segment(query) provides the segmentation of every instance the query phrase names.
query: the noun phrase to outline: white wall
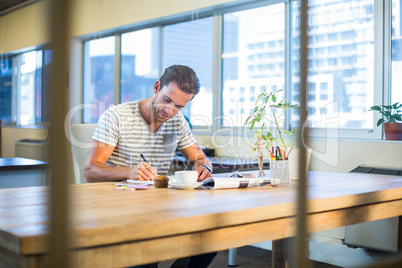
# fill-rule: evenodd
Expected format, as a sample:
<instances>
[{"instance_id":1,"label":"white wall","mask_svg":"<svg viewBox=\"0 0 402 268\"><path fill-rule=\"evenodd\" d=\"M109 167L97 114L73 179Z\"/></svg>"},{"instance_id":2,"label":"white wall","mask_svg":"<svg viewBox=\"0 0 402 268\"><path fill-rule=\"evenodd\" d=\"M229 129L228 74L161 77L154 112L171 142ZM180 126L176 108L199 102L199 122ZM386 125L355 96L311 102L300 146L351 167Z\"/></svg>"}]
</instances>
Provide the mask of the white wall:
<instances>
[{"instance_id":1,"label":"white wall","mask_svg":"<svg viewBox=\"0 0 402 268\"><path fill-rule=\"evenodd\" d=\"M27 48L33 46L41 45L50 41L49 37L48 26L47 6L45 1L40 1L0 17L0 54L2 53L14 51Z\"/></svg>"},{"instance_id":2,"label":"white wall","mask_svg":"<svg viewBox=\"0 0 402 268\"><path fill-rule=\"evenodd\" d=\"M130 25L136 24L148 21L153 21L166 16L179 16L184 12L196 12L208 7L220 5L229 5L236 2L243 2L245 1L227 0L146 0L116 0L112 1L108 0L71 0L71 36L75 37L84 35L92 37L100 37L106 31L113 29L130 27ZM32 4L0 17L0 53L18 51L30 47L44 44L50 41L48 17L47 14L47 1L39 1Z\"/></svg>"},{"instance_id":3,"label":"white wall","mask_svg":"<svg viewBox=\"0 0 402 268\"><path fill-rule=\"evenodd\" d=\"M106 0L74 0L72 3L72 19L71 30L72 36L79 36L91 34L97 34L102 31L122 27L142 22L189 12L202 10L203 8L220 5L228 5L232 3L246 1L224 0L150 0L146 1L142 0L116 0L112 1Z\"/></svg>"}]
</instances>

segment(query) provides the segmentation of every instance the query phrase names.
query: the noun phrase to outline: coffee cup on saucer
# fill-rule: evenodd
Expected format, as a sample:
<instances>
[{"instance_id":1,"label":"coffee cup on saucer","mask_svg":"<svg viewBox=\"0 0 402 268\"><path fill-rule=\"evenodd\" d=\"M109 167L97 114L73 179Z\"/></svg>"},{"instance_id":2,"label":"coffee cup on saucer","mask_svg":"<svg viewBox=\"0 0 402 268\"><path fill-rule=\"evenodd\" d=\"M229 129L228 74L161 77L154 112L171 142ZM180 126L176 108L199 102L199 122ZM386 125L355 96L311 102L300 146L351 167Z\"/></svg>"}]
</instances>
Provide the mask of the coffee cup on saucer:
<instances>
[{"instance_id":1,"label":"coffee cup on saucer","mask_svg":"<svg viewBox=\"0 0 402 268\"><path fill-rule=\"evenodd\" d=\"M197 182L198 178L198 171L177 171L174 176L170 176L171 183L178 185L182 185L184 186L189 185L193 185Z\"/></svg>"}]
</instances>

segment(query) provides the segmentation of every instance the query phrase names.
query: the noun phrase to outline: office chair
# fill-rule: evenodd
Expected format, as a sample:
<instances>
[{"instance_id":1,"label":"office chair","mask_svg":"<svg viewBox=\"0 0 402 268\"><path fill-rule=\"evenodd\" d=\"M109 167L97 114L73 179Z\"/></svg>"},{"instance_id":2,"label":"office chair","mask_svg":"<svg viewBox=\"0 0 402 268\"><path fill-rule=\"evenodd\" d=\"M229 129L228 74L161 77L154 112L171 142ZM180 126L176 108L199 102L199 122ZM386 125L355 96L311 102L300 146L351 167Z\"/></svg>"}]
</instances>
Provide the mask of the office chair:
<instances>
[{"instance_id":1,"label":"office chair","mask_svg":"<svg viewBox=\"0 0 402 268\"><path fill-rule=\"evenodd\" d=\"M75 183L77 184L86 183L83 173L84 165L86 157L92 138L92 136L96 128L96 124L72 124L70 127L70 132L71 136L70 140L72 148L73 165L74 171Z\"/></svg>"}]
</instances>

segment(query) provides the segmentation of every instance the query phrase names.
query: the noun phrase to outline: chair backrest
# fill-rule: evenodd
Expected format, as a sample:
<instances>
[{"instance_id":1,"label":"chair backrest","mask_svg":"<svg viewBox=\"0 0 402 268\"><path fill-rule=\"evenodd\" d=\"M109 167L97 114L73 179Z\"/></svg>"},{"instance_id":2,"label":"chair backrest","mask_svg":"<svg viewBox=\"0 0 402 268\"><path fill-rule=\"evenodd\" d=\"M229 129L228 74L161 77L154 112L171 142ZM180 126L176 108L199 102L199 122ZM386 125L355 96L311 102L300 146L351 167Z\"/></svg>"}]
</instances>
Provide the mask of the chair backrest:
<instances>
[{"instance_id":1,"label":"chair backrest","mask_svg":"<svg viewBox=\"0 0 402 268\"><path fill-rule=\"evenodd\" d=\"M84 165L88 149L89 149L93 134L96 128L96 124L73 124L70 126L71 136L70 141L72 146L72 150L73 164L75 180L76 184L86 183L83 173Z\"/></svg>"}]
</instances>

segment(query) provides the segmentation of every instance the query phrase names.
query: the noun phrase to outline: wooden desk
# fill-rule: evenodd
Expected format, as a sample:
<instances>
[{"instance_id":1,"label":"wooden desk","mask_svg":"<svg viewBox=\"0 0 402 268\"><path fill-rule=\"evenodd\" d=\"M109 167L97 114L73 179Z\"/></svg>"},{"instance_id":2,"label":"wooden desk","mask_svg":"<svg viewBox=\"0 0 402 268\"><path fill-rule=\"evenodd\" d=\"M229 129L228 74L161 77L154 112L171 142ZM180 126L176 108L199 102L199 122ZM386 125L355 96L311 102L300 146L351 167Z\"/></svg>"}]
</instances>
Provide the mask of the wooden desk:
<instances>
[{"instance_id":1,"label":"wooden desk","mask_svg":"<svg viewBox=\"0 0 402 268\"><path fill-rule=\"evenodd\" d=\"M271 188L255 188L224 190L196 190L192 191L169 189L151 189L132 192L115 190L113 183L71 185L71 224L73 228L71 259L74 267L100 267L123 266L148 263L237 247L262 241L283 239L295 235L295 217L296 183L286 184ZM402 177L397 177L361 174L342 174L309 172L308 224L310 233L325 230L341 226L370 221L402 215ZM41 266L46 261L48 229L47 217L48 187L31 187L0 190L0 267L7 267L15 263L34 267Z\"/></svg>"}]
</instances>

